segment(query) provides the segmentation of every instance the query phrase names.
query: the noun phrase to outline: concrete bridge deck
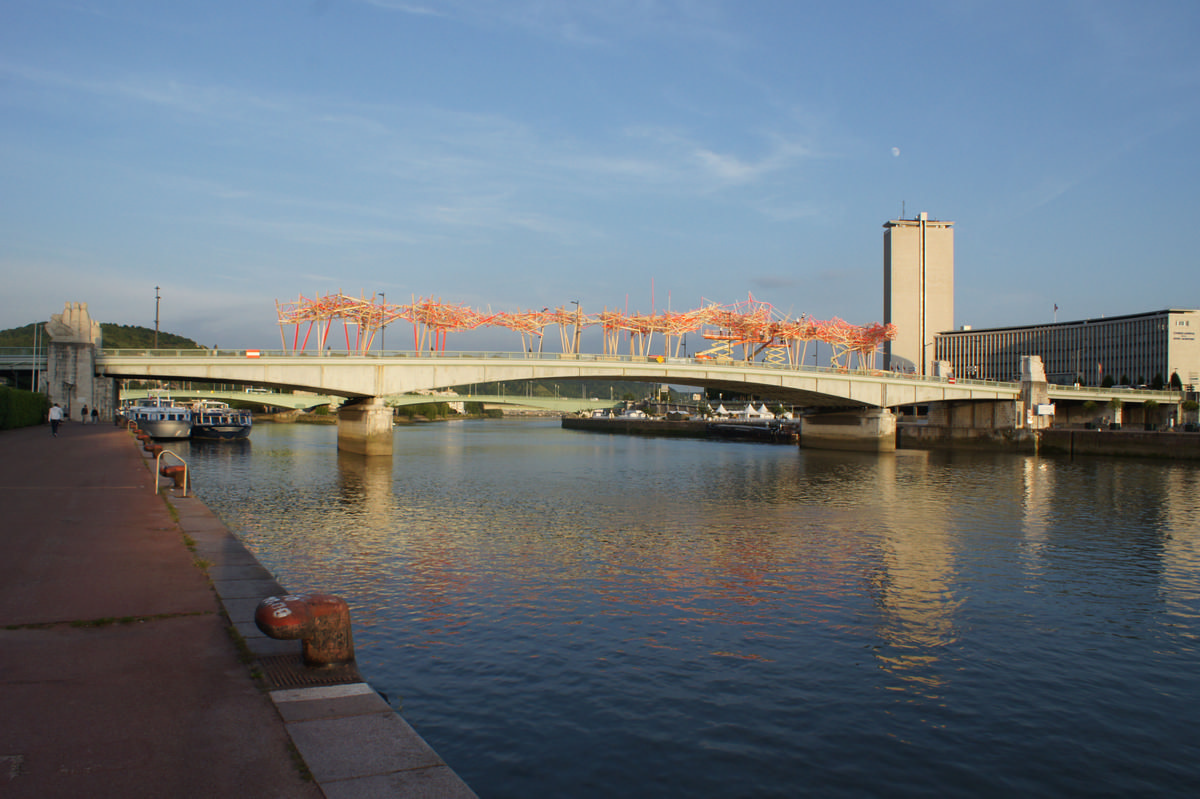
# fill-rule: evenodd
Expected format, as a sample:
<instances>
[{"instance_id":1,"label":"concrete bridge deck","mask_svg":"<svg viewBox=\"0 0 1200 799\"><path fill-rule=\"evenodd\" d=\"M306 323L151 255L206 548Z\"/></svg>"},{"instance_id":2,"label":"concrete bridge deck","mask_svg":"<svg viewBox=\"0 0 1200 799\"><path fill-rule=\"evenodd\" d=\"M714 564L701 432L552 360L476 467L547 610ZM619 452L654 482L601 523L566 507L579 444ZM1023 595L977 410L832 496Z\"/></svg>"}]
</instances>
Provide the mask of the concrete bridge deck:
<instances>
[{"instance_id":1,"label":"concrete bridge deck","mask_svg":"<svg viewBox=\"0 0 1200 799\"><path fill-rule=\"evenodd\" d=\"M266 386L289 390L313 391L351 398L380 397L466 384L523 380L614 380L689 385L738 393L747 393L796 405L834 408L889 407L926 402L978 399L1013 399L1019 395L1020 384L926 378L874 370L849 370L821 367L786 367L740 361L625 356L500 353L443 353L421 357L408 353L365 355L339 353L293 354L275 351L103 351L96 358L96 373L110 377L132 379L170 379Z\"/></svg>"},{"instance_id":2,"label":"concrete bridge deck","mask_svg":"<svg viewBox=\"0 0 1200 799\"><path fill-rule=\"evenodd\" d=\"M917 376L877 370L854 370L809 366L796 367L730 360L603 355L472 352L419 355L403 352L362 355L340 352L312 354L279 351L101 350L96 359L96 373L116 378L189 380L262 386L294 391L309 391L351 398L379 397L479 383L525 380L614 380L688 385L735 393L748 393L794 405L831 408L885 408L934 402L981 400L1014 400L1020 396L1020 384ZM1049 386L1050 399L1107 402L1115 398L1138 403L1153 399L1161 403L1179 401L1179 392L1087 387Z\"/></svg>"}]
</instances>

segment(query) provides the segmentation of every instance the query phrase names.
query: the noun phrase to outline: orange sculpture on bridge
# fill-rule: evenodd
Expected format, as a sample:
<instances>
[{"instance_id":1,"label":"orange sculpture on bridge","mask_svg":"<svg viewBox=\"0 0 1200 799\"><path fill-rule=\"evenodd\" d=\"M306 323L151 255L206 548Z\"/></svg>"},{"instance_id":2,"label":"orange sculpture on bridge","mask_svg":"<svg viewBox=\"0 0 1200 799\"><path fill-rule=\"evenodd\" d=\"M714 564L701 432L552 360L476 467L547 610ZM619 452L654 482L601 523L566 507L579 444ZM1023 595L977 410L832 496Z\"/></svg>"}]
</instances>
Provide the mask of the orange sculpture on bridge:
<instances>
[{"instance_id":1,"label":"orange sculpture on bridge","mask_svg":"<svg viewBox=\"0 0 1200 799\"><path fill-rule=\"evenodd\" d=\"M578 354L582 331L589 327L601 327L604 355L618 355L626 342L629 355L651 356L656 334L662 337L662 357L678 357L684 335L697 332L712 345L692 357L766 362L794 366L803 365L809 342L825 342L831 346L831 366L847 369L856 354L858 368L875 369L875 355L882 343L895 339L895 326L876 323L862 327L834 318L825 322L805 316L795 319L777 314L771 305L750 297L744 302L727 305L710 304L686 312L660 311L647 314L608 310L589 316L579 307L510 312L485 312L431 298L414 298L410 304L393 304L340 293L276 304L284 350L305 351L315 328L317 349L324 350L332 327L340 321L348 350L365 355L372 348L376 334L394 321L407 321L413 325L413 353L445 352L447 333L495 326L520 333L524 353L542 352L548 327L557 327L562 353ZM290 346L283 329L290 326L293 330Z\"/></svg>"}]
</instances>

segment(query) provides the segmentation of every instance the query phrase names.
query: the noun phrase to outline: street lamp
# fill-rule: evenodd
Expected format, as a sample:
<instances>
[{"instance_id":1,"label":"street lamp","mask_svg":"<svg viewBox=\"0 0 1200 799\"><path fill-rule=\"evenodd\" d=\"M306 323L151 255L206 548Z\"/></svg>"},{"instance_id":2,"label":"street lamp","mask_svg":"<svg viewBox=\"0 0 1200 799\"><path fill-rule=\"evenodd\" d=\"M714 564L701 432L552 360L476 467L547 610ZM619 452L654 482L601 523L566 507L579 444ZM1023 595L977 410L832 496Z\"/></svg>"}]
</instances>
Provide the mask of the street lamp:
<instances>
[{"instance_id":1,"label":"street lamp","mask_svg":"<svg viewBox=\"0 0 1200 799\"><path fill-rule=\"evenodd\" d=\"M385 343L386 331L386 321L383 321L381 325L381 355L386 349ZM380 292L379 294L385 315L386 313L386 296L384 292Z\"/></svg>"}]
</instances>

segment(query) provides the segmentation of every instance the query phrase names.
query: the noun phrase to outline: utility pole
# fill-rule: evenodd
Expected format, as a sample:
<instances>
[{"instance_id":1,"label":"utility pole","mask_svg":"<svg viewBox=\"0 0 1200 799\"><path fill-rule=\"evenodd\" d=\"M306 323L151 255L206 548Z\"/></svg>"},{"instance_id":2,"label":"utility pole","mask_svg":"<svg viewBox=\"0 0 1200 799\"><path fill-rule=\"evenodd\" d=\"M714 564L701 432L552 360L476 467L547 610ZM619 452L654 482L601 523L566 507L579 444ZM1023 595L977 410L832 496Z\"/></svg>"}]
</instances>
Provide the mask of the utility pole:
<instances>
[{"instance_id":1,"label":"utility pole","mask_svg":"<svg viewBox=\"0 0 1200 799\"><path fill-rule=\"evenodd\" d=\"M158 349L159 343L159 324L160 286L155 286L156 296L155 328L154 349Z\"/></svg>"},{"instance_id":2,"label":"utility pole","mask_svg":"<svg viewBox=\"0 0 1200 799\"><path fill-rule=\"evenodd\" d=\"M33 363L34 365L32 391L39 392L40 376L40 363L39 359L40 351L40 333L42 326L41 321L34 324L34 352Z\"/></svg>"}]
</instances>

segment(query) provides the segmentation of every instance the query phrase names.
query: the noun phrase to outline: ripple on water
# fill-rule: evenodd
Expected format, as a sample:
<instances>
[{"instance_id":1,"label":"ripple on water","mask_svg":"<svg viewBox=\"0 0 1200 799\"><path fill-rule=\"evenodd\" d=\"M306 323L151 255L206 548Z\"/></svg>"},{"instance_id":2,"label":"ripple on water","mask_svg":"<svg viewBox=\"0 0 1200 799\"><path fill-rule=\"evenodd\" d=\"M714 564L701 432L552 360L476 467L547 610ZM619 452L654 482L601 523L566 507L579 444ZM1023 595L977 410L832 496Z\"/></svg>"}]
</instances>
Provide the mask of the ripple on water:
<instances>
[{"instance_id":1,"label":"ripple on water","mask_svg":"<svg viewBox=\"0 0 1200 799\"><path fill-rule=\"evenodd\" d=\"M1200 632L1200 470L1188 465L1101 461L1082 463L1024 456L920 452L878 457L741 444L600 436L560 431L553 423L504 421L404 428L394 458L373 462L337 454L332 429L261 425L248 449L190 449L199 492L289 588L333 590L351 601L361 668L481 796L663 796L1193 795L1200 786L1198 636Z\"/></svg>"}]
</instances>

